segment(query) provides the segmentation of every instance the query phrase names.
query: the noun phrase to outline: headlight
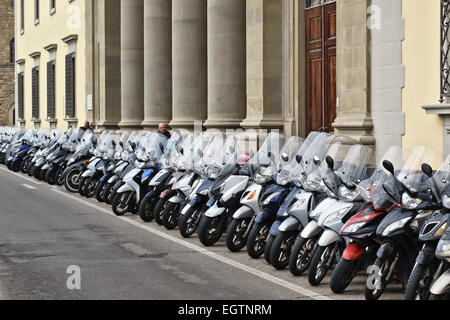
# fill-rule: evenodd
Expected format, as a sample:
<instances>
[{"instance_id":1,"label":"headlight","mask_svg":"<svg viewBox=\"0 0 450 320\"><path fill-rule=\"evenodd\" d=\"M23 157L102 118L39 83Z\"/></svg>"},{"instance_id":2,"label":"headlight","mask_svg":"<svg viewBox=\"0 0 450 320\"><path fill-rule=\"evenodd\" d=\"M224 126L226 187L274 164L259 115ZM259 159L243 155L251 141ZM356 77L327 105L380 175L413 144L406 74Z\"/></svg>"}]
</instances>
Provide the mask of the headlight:
<instances>
[{"instance_id":1,"label":"headlight","mask_svg":"<svg viewBox=\"0 0 450 320\"><path fill-rule=\"evenodd\" d=\"M442 202L444 207L448 209L450 209L450 197L448 195L444 194L442 198Z\"/></svg>"},{"instance_id":2,"label":"headlight","mask_svg":"<svg viewBox=\"0 0 450 320\"><path fill-rule=\"evenodd\" d=\"M411 219L411 217L409 217L398 221L392 224L385 229L382 234L383 237L387 236L394 231L398 230L404 227Z\"/></svg>"},{"instance_id":3,"label":"headlight","mask_svg":"<svg viewBox=\"0 0 450 320\"><path fill-rule=\"evenodd\" d=\"M208 178L214 180L218 177L219 173L219 170L216 168L208 168L207 170L207 174Z\"/></svg>"},{"instance_id":4,"label":"headlight","mask_svg":"<svg viewBox=\"0 0 450 320\"><path fill-rule=\"evenodd\" d=\"M359 223L353 224L344 230L344 232L348 233L352 233L357 231L366 224L366 222L363 222Z\"/></svg>"},{"instance_id":5,"label":"headlight","mask_svg":"<svg viewBox=\"0 0 450 320\"><path fill-rule=\"evenodd\" d=\"M270 195L270 196L266 198L262 204L264 206L268 205L274 198L278 197L281 193L282 192L277 192Z\"/></svg>"},{"instance_id":6,"label":"headlight","mask_svg":"<svg viewBox=\"0 0 450 320\"><path fill-rule=\"evenodd\" d=\"M344 186L340 190L340 197L341 197L347 201L352 202L359 196L359 193L357 189L353 190L350 190Z\"/></svg>"},{"instance_id":7,"label":"headlight","mask_svg":"<svg viewBox=\"0 0 450 320\"><path fill-rule=\"evenodd\" d=\"M402 197L402 204L406 209L413 210L417 208L420 203L421 205L422 201L423 200L418 199L414 199L410 197L408 193L405 192Z\"/></svg>"},{"instance_id":8,"label":"headlight","mask_svg":"<svg viewBox=\"0 0 450 320\"><path fill-rule=\"evenodd\" d=\"M450 258L450 240L441 240L438 245L436 252L436 257L441 260L448 259Z\"/></svg>"},{"instance_id":9,"label":"headlight","mask_svg":"<svg viewBox=\"0 0 450 320\"><path fill-rule=\"evenodd\" d=\"M285 185L289 183L290 179L289 180L289 176L278 174L277 177L277 184L281 185Z\"/></svg>"},{"instance_id":10,"label":"headlight","mask_svg":"<svg viewBox=\"0 0 450 320\"><path fill-rule=\"evenodd\" d=\"M275 172L275 168L271 166L267 167L261 167L261 175L268 177L271 177Z\"/></svg>"},{"instance_id":11,"label":"headlight","mask_svg":"<svg viewBox=\"0 0 450 320\"><path fill-rule=\"evenodd\" d=\"M350 211L351 207L347 208L344 208L340 210L339 211L332 214L327 217L324 222L324 225L326 225L331 222L335 220L342 220L343 217Z\"/></svg>"}]
</instances>

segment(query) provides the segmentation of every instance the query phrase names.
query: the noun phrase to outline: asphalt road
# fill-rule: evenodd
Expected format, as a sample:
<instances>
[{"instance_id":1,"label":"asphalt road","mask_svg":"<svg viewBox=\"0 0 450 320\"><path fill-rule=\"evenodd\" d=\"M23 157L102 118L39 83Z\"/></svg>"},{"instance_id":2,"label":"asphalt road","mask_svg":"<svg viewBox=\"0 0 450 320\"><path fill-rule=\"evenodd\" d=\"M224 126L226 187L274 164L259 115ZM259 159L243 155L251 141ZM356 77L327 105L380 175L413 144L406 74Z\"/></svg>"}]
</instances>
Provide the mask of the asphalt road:
<instances>
[{"instance_id":1,"label":"asphalt road","mask_svg":"<svg viewBox=\"0 0 450 320\"><path fill-rule=\"evenodd\" d=\"M186 240L181 237L178 230L169 231L155 223L143 223L138 216L128 215L121 218L114 216L109 206L68 193L63 188L50 186L21 174L15 174L0 165L0 299L24 300L31 299L45 300L92 299L185 300L305 300L317 299L358 300L363 299L364 275L358 276L344 295L333 295L329 288L329 277L324 280L322 286L312 288L305 277L294 277L287 271L277 271L261 259L252 261L245 252L229 253L223 240L212 248L204 248L196 237ZM383 299L402 299L401 287L394 285L389 287Z\"/></svg>"}]
</instances>

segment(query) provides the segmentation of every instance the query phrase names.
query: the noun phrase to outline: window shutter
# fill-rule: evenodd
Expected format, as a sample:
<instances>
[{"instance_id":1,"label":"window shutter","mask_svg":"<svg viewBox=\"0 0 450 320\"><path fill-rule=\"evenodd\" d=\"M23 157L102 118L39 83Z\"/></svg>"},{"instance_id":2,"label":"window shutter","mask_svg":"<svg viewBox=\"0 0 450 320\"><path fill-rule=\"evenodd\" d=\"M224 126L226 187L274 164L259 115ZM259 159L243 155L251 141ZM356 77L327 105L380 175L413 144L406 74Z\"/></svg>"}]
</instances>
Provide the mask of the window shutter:
<instances>
[{"instance_id":1,"label":"window shutter","mask_svg":"<svg viewBox=\"0 0 450 320\"><path fill-rule=\"evenodd\" d=\"M34 67L32 70L32 117L35 119L39 119L39 67Z\"/></svg>"},{"instance_id":2,"label":"window shutter","mask_svg":"<svg viewBox=\"0 0 450 320\"><path fill-rule=\"evenodd\" d=\"M23 72L18 74L18 115L19 119L24 119L24 74Z\"/></svg>"},{"instance_id":3,"label":"window shutter","mask_svg":"<svg viewBox=\"0 0 450 320\"><path fill-rule=\"evenodd\" d=\"M70 118L75 117L75 59L73 54L68 54L65 59L66 67L66 116Z\"/></svg>"},{"instance_id":4,"label":"window shutter","mask_svg":"<svg viewBox=\"0 0 450 320\"><path fill-rule=\"evenodd\" d=\"M47 118L52 119L56 118L55 101L55 61L51 61L47 63Z\"/></svg>"}]
</instances>

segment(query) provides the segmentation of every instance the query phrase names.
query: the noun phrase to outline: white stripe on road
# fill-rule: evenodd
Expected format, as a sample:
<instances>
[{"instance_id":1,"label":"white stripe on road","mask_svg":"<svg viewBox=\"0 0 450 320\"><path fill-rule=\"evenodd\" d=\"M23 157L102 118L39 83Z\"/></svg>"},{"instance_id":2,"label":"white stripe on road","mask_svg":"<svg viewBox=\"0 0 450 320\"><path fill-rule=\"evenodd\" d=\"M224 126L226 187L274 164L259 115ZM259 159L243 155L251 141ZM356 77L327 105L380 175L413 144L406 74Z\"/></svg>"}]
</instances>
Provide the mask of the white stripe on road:
<instances>
[{"instance_id":1,"label":"white stripe on road","mask_svg":"<svg viewBox=\"0 0 450 320\"><path fill-rule=\"evenodd\" d=\"M31 186L27 184L22 184L23 186L31 190L36 190L36 188Z\"/></svg>"},{"instance_id":2,"label":"white stripe on road","mask_svg":"<svg viewBox=\"0 0 450 320\"><path fill-rule=\"evenodd\" d=\"M266 280L275 284L316 300L334 300L328 297L327 297L303 287L299 286L256 269L217 254L210 251L205 248L177 238L155 229L147 225L142 224L125 217L118 217L111 211L94 204L68 194L59 190L53 189L57 193L72 199L97 210L119 219L130 224L150 232L172 242L176 243L210 257L216 260Z\"/></svg>"},{"instance_id":3,"label":"white stripe on road","mask_svg":"<svg viewBox=\"0 0 450 320\"><path fill-rule=\"evenodd\" d=\"M33 179L26 177L22 175L9 170L2 167L0 167L0 171L1 170L8 173L9 174L11 174L26 180L32 183L38 185L39 185L43 184Z\"/></svg>"}]
</instances>

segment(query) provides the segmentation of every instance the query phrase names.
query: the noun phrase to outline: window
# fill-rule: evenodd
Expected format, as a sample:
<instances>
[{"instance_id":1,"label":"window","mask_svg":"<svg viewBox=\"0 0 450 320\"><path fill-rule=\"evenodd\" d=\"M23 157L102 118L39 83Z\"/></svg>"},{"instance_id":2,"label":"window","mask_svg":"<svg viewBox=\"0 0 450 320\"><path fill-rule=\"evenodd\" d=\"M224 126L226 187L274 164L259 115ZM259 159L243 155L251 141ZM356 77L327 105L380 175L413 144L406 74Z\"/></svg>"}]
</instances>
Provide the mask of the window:
<instances>
[{"instance_id":1,"label":"window","mask_svg":"<svg viewBox=\"0 0 450 320\"><path fill-rule=\"evenodd\" d=\"M18 118L20 119L24 119L24 73L22 72L18 74Z\"/></svg>"},{"instance_id":2,"label":"window","mask_svg":"<svg viewBox=\"0 0 450 320\"><path fill-rule=\"evenodd\" d=\"M47 63L47 118L50 119L55 119L56 117L55 103L56 99L56 95L55 86L56 88L55 79L55 60L54 60Z\"/></svg>"},{"instance_id":3,"label":"window","mask_svg":"<svg viewBox=\"0 0 450 320\"><path fill-rule=\"evenodd\" d=\"M14 63L15 61L15 39L13 38L10 42L10 63Z\"/></svg>"},{"instance_id":4,"label":"window","mask_svg":"<svg viewBox=\"0 0 450 320\"><path fill-rule=\"evenodd\" d=\"M75 59L75 53L71 53L66 56L65 62L66 72L66 117L70 118L74 118L76 113L76 88Z\"/></svg>"},{"instance_id":5,"label":"window","mask_svg":"<svg viewBox=\"0 0 450 320\"><path fill-rule=\"evenodd\" d=\"M40 115L39 108L40 108L39 99L39 67L34 67L32 70L32 118L35 119L39 119Z\"/></svg>"},{"instance_id":6,"label":"window","mask_svg":"<svg viewBox=\"0 0 450 320\"><path fill-rule=\"evenodd\" d=\"M49 0L50 2L50 14L54 14L56 11L56 0Z\"/></svg>"},{"instance_id":7,"label":"window","mask_svg":"<svg viewBox=\"0 0 450 320\"><path fill-rule=\"evenodd\" d=\"M440 95L441 97L440 102L443 103L446 98L450 97L450 63L449 59L450 43L450 25L450 0L441 0L441 69L441 90Z\"/></svg>"},{"instance_id":8,"label":"window","mask_svg":"<svg viewBox=\"0 0 450 320\"><path fill-rule=\"evenodd\" d=\"M21 34L25 33L24 32L24 0L20 0L20 24Z\"/></svg>"},{"instance_id":9,"label":"window","mask_svg":"<svg viewBox=\"0 0 450 320\"><path fill-rule=\"evenodd\" d=\"M35 19L34 23L37 24L39 23L39 0L35 0L34 3L35 1L35 14L34 19Z\"/></svg>"},{"instance_id":10,"label":"window","mask_svg":"<svg viewBox=\"0 0 450 320\"><path fill-rule=\"evenodd\" d=\"M319 6L327 4L333 2L337 1L335 0L306 0L305 3L305 8L308 9L310 8Z\"/></svg>"}]
</instances>

